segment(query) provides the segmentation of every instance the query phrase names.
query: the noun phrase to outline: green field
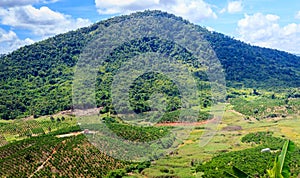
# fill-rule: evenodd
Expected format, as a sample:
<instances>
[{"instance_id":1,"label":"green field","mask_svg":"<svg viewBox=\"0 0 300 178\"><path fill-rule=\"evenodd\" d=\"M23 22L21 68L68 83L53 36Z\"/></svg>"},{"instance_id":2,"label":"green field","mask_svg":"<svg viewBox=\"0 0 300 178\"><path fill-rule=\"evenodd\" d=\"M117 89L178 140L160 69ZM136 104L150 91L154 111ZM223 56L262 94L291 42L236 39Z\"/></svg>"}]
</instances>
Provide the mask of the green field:
<instances>
[{"instance_id":1,"label":"green field","mask_svg":"<svg viewBox=\"0 0 300 178\"><path fill-rule=\"evenodd\" d=\"M274 136L287 138L293 140L298 145L300 145L300 138L299 136L300 132L299 117L292 117L281 120L249 121L244 120L243 116L240 115L233 111L227 111L225 114L221 124L217 133L209 143L203 147L199 147L199 138L201 138L202 130L195 129L187 140L176 150L176 154L169 155L165 158L158 160L147 169L143 171L143 175L150 177L168 176L189 177L201 177L202 172L196 172L195 169L191 169L191 164L203 163L207 162L215 156L233 152L234 151L240 151L259 146L256 144L241 143L241 138L249 133L265 131L273 132ZM228 126L241 126L243 130L233 131L223 131ZM261 146L260 149L256 149L258 156L260 153ZM275 158L275 154L271 157ZM269 163L271 164L274 159Z\"/></svg>"}]
</instances>

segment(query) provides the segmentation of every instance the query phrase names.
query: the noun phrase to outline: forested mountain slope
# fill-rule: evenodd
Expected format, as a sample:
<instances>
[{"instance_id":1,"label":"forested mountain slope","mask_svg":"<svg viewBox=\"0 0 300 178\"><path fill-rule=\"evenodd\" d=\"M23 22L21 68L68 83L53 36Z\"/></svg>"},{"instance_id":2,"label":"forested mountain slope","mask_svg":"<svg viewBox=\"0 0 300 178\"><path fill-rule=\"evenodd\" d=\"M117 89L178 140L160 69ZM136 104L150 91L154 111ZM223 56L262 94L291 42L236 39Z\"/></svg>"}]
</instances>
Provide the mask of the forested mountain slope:
<instances>
[{"instance_id":1,"label":"forested mountain slope","mask_svg":"<svg viewBox=\"0 0 300 178\"><path fill-rule=\"evenodd\" d=\"M210 42L218 57L224 67L226 71L226 78L229 86L237 86L233 83L239 83L246 87L250 87L254 88L259 87L263 88L282 87L300 87L300 77L299 73L300 69L300 60L299 56L276 50L254 46L241 42L219 33L213 32L206 35L206 39Z\"/></svg>"},{"instance_id":2,"label":"forested mountain slope","mask_svg":"<svg viewBox=\"0 0 300 178\"><path fill-rule=\"evenodd\" d=\"M124 16L117 17L100 22L85 28L59 35L31 45L23 47L11 53L0 58L0 118L5 119L12 119L32 115L45 115L72 108L72 81L74 73L74 68L80 54L91 39L100 31L106 27L129 18L134 18L150 16L158 17L161 16L174 19L186 23L190 23L181 18L170 14L159 11L146 11ZM216 54L224 67L226 74L227 84L234 87L237 86L270 88L275 87L300 87L300 57L285 52L252 46L236 40L219 33L209 31L199 26L193 26L199 30L210 43ZM110 101L109 92L103 92L97 95L98 106L105 106ZM148 45L147 49L151 50L152 42L158 39L143 39L139 43L133 42L131 49L136 49L137 45ZM186 50L179 51L175 47L175 56L187 56ZM157 46L162 49L168 44L166 42ZM205 81L205 75L194 74ZM100 89L108 90L99 83ZM113 55L119 54L118 51Z\"/></svg>"}]
</instances>

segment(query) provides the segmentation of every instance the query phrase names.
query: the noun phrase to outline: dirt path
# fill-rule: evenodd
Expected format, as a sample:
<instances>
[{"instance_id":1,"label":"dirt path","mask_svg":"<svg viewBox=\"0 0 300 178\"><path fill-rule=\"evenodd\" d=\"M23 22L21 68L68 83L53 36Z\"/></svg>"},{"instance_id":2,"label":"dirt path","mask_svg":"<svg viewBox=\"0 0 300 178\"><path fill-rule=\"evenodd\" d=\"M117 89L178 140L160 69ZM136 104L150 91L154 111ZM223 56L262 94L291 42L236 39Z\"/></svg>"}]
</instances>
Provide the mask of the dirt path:
<instances>
[{"instance_id":1,"label":"dirt path","mask_svg":"<svg viewBox=\"0 0 300 178\"><path fill-rule=\"evenodd\" d=\"M63 138L68 137L75 136L85 133L82 131L80 132L74 132L66 134L58 135L55 136L58 138Z\"/></svg>"},{"instance_id":2,"label":"dirt path","mask_svg":"<svg viewBox=\"0 0 300 178\"><path fill-rule=\"evenodd\" d=\"M45 164L50 160L57 151L59 147L59 145L57 145L53 150L51 154L42 164L43 165L41 165L28 177L31 178L39 171L44 168Z\"/></svg>"},{"instance_id":3,"label":"dirt path","mask_svg":"<svg viewBox=\"0 0 300 178\"><path fill-rule=\"evenodd\" d=\"M227 110L234 113L240 116L245 116L245 115L237 111L232 109L233 110Z\"/></svg>"}]
</instances>

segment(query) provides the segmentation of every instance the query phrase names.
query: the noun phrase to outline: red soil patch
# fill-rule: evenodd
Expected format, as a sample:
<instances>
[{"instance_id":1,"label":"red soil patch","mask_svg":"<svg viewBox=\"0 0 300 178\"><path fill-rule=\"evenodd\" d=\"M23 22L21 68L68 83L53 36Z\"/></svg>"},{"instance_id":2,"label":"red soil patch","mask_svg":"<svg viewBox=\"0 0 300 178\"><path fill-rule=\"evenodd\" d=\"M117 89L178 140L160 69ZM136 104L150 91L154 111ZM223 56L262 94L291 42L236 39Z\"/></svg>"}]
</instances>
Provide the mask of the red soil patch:
<instances>
[{"instance_id":1,"label":"red soil patch","mask_svg":"<svg viewBox=\"0 0 300 178\"><path fill-rule=\"evenodd\" d=\"M212 120L208 120L197 122L168 122L162 123L158 123L154 126L197 126L202 125L215 121L215 119L210 119Z\"/></svg>"},{"instance_id":2,"label":"red soil patch","mask_svg":"<svg viewBox=\"0 0 300 178\"><path fill-rule=\"evenodd\" d=\"M224 131L237 131L242 130L242 127L240 126L228 126L221 129Z\"/></svg>"}]
</instances>

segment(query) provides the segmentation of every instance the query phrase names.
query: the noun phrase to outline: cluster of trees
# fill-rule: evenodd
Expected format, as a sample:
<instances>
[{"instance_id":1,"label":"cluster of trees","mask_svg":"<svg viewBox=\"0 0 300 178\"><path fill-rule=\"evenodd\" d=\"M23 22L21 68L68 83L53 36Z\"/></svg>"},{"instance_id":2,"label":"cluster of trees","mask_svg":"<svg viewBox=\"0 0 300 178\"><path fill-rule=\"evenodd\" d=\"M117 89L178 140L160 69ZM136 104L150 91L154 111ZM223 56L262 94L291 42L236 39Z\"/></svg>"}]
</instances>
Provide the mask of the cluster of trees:
<instances>
[{"instance_id":1,"label":"cluster of trees","mask_svg":"<svg viewBox=\"0 0 300 178\"><path fill-rule=\"evenodd\" d=\"M169 134L169 130L167 128L163 127L153 127L155 126L149 127L142 127L130 125L123 124L117 123L109 123L107 125L110 130L118 136L126 140L128 140L138 142L148 142L153 141L166 136Z\"/></svg>"},{"instance_id":2,"label":"cluster of trees","mask_svg":"<svg viewBox=\"0 0 300 178\"><path fill-rule=\"evenodd\" d=\"M126 168L121 169L113 170L108 173L106 177L107 178L120 178L125 176L129 174L127 173L140 173L145 169L150 167L151 163L150 161L145 161L147 162L133 163L131 165L124 167Z\"/></svg>"},{"instance_id":3,"label":"cluster of trees","mask_svg":"<svg viewBox=\"0 0 300 178\"><path fill-rule=\"evenodd\" d=\"M229 96L230 96L229 100L235 110L243 114L248 117L252 117L258 120L266 118L279 117L285 117L290 114L299 114L299 104L300 100L297 96L297 89L288 89L292 91L284 90L277 94L277 96L271 92L262 94L255 90L250 94L248 93L242 93L230 92Z\"/></svg>"}]
</instances>

